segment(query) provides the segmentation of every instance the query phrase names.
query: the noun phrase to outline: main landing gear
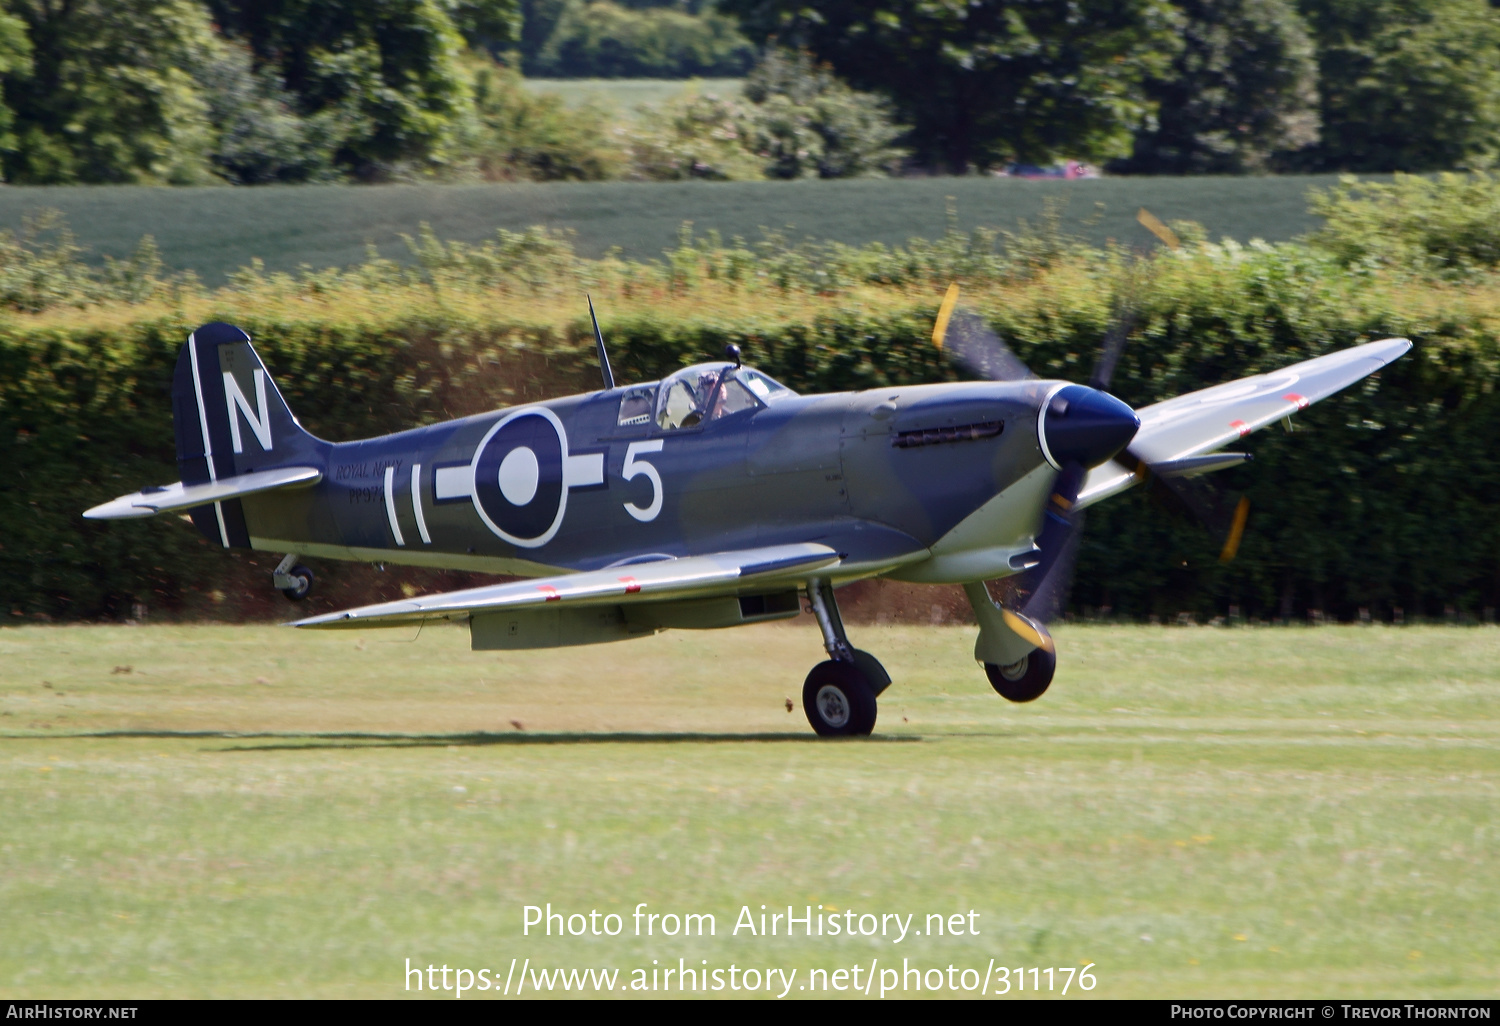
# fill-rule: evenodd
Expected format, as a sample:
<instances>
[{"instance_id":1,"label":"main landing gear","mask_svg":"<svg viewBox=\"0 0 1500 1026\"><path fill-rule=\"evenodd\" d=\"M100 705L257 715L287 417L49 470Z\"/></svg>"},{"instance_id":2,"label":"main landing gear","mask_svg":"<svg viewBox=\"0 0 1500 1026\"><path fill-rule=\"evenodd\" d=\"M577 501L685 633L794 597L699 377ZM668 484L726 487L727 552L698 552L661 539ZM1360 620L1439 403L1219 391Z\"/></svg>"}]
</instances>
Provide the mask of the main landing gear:
<instances>
[{"instance_id":1,"label":"main landing gear","mask_svg":"<svg viewBox=\"0 0 1500 1026\"><path fill-rule=\"evenodd\" d=\"M296 564L298 554L292 553L285 556L273 572L273 584L290 601L300 601L305 599L312 589L315 579L313 572L304 565Z\"/></svg>"},{"instance_id":2,"label":"main landing gear","mask_svg":"<svg viewBox=\"0 0 1500 1026\"><path fill-rule=\"evenodd\" d=\"M804 682L802 705L809 722L817 734L826 737L869 735L873 729L877 715L877 697L890 683L889 675L873 655L850 646L838 611L831 584L826 581L811 581L807 589L809 602L823 635L825 648L830 658L814 667Z\"/></svg>"}]
</instances>

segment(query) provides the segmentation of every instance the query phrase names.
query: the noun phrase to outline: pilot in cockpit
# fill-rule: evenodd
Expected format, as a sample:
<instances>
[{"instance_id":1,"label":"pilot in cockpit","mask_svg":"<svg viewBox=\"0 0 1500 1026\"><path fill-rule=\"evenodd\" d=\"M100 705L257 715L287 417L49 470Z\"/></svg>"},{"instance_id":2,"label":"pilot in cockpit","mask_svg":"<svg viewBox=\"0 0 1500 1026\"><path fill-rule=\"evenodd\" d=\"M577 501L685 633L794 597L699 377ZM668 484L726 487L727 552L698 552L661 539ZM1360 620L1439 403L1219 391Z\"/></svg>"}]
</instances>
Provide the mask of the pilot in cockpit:
<instances>
[{"instance_id":1,"label":"pilot in cockpit","mask_svg":"<svg viewBox=\"0 0 1500 1026\"><path fill-rule=\"evenodd\" d=\"M690 428L741 412L753 410L763 403L796 394L784 386L755 370L724 363L689 366L664 379L657 407L656 423L663 430Z\"/></svg>"},{"instance_id":2,"label":"pilot in cockpit","mask_svg":"<svg viewBox=\"0 0 1500 1026\"><path fill-rule=\"evenodd\" d=\"M664 429L695 427L705 419L704 413L706 405L713 396L723 368L712 366L688 369L692 373L680 374L669 382L658 417L658 425Z\"/></svg>"}]
</instances>

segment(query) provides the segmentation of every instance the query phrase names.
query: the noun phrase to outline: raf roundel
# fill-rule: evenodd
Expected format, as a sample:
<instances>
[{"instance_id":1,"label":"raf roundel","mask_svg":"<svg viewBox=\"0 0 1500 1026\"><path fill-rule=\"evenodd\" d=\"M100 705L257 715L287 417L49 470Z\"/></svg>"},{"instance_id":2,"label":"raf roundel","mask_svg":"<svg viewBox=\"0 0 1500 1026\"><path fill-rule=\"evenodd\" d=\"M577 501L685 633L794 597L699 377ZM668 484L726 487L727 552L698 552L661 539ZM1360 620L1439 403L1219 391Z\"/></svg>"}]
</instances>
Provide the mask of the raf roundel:
<instances>
[{"instance_id":1,"label":"raf roundel","mask_svg":"<svg viewBox=\"0 0 1500 1026\"><path fill-rule=\"evenodd\" d=\"M568 458L567 438L561 423L549 409L533 408L513 413L496 422L479 445L473 459L473 501L476 509L489 528L505 540L522 547L539 547L554 537L564 518L567 493L565 470Z\"/></svg>"}]
</instances>

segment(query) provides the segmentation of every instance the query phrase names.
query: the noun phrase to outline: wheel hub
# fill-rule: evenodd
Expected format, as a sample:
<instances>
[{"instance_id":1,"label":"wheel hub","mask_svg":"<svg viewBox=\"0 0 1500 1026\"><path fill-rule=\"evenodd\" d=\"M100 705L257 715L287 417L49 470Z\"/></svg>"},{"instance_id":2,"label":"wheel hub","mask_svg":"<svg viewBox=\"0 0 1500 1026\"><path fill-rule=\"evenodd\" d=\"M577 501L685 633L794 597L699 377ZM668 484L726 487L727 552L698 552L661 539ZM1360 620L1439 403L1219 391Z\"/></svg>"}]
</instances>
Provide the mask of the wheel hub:
<instances>
[{"instance_id":1,"label":"wheel hub","mask_svg":"<svg viewBox=\"0 0 1500 1026\"><path fill-rule=\"evenodd\" d=\"M819 690L816 697L816 706L821 717L829 726L837 728L843 727L849 722L851 713L849 702L841 690L833 685L823 685Z\"/></svg>"},{"instance_id":2,"label":"wheel hub","mask_svg":"<svg viewBox=\"0 0 1500 1026\"><path fill-rule=\"evenodd\" d=\"M1017 681L1023 678L1027 671L1029 663L1029 653L1016 662L1000 667L1000 673L1007 681Z\"/></svg>"}]
</instances>

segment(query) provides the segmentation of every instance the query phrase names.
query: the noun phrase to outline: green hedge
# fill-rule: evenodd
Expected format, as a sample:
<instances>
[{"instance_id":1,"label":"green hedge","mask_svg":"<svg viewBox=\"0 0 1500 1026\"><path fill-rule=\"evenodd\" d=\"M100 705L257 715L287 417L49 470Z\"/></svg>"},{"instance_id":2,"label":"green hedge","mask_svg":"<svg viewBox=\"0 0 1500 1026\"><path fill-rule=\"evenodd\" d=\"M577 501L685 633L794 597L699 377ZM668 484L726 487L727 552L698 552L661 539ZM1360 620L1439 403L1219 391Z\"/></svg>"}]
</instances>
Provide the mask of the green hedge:
<instances>
[{"instance_id":1,"label":"green hedge","mask_svg":"<svg viewBox=\"0 0 1500 1026\"><path fill-rule=\"evenodd\" d=\"M231 319L251 332L293 408L312 431L341 440L588 387L597 379L580 292L593 289L621 381L646 380L739 343L750 362L806 392L956 378L928 338L941 284L921 269L883 286L874 272L819 293L749 270L735 279L725 250L682 250L658 268L606 263L555 268L552 281L464 283L429 264L418 281L388 268L299 280L244 277L237 290L0 319L0 614L80 619L128 616L135 602L185 617L199 613L228 562L185 525L157 520L93 524L77 515L87 506L145 484L176 479L168 392L173 361L186 332L209 318ZM1500 428L1495 386L1500 373L1500 294L1487 284L1409 280L1344 264L1300 245L1240 249L1196 243L1142 262L1107 252L1055 249L1000 267L970 267L970 298L1039 373L1083 380L1116 306L1129 303L1136 327L1113 389L1134 406L1393 333L1410 336L1417 348L1379 376L1298 416L1296 434L1267 431L1246 442L1256 461L1217 478L1252 498L1249 532L1234 564L1217 564L1217 541L1139 491L1091 509L1072 608L1133 617L1224 614L1359 617L1482 615L1500 602L1496 517L1500 472L1489 450Z\"/></svg>"}]
</instances>

